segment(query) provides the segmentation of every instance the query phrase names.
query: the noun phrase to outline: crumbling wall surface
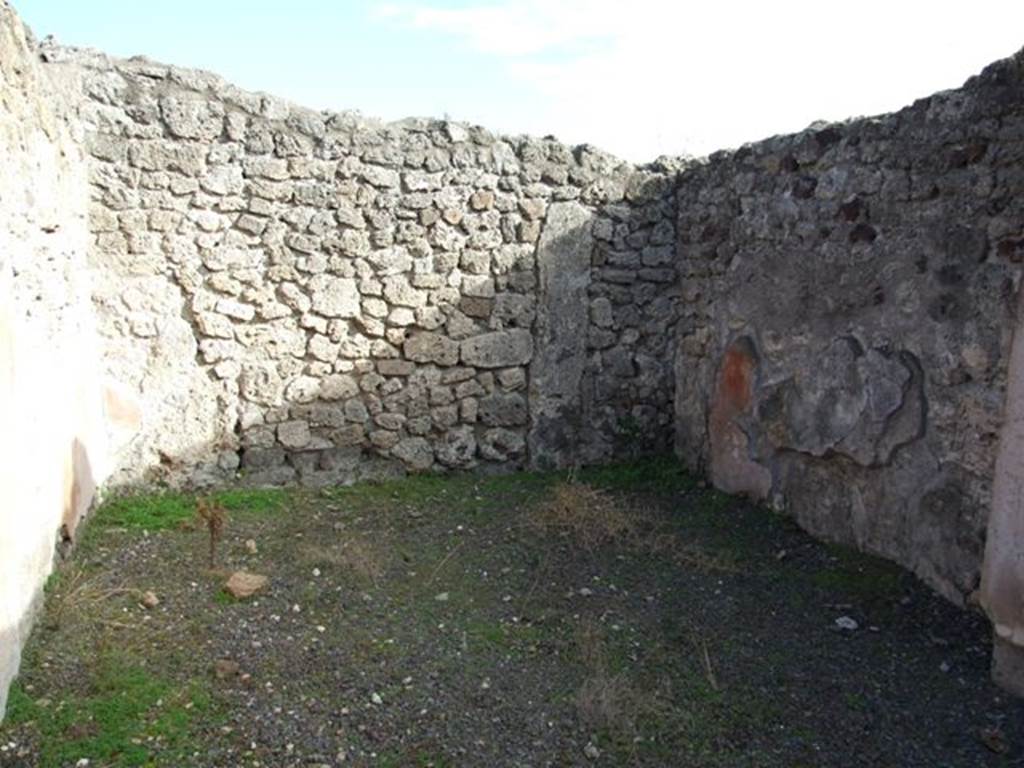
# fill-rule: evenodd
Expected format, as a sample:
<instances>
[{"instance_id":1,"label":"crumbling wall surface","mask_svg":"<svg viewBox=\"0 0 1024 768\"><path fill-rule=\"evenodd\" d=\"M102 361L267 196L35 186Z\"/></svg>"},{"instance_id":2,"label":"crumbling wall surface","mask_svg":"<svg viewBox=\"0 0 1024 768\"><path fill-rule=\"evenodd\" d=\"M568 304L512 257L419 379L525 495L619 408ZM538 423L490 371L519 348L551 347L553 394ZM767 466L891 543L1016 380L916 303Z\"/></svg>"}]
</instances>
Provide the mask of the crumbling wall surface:
<instances>
[{"instance_id":1,"label":"crumbling wall surface","mask_svg":"<svg viewBox=\"0 0 1024 768\"><path fill-rule=\"evenodd\" d=\"M812 533L886 555L912 569L950 599L961 602L977 587L985 536L1024 242L1024 83L1021 55L991 66L961 89L926 98L894 115L823 126L716 155L681 175L679 197L678 239L684 314L678 344L676 400L677 450L692 467L706 467L717 487L768 499L789 510Z\"/></svg>"},{"instance_id":2,"label":"crumbling wall surface","mask_svg":"<svg viewBox=\"0 0 1024 768\"><path fill-rule=\"evenodd\" d=\"M679 286L674 264L674 167L635 168L586 147L570 149L550 139L505 138L455 123L415 119L385 125L348 113L319 113L233 87L211 74L54 47L45 52L53 67L80 71L86 97L80 108L90 154L92 266L97 275L96 304L109 374L140 402L143 426L121 461L117 481L204 484L240 475L251 483L335 483L393 471L566 465L671 444L671 340Z\"/></svg>"},{"instance_id":3,"label":"crumbling wall surface","mask_svg":"<svg viewBox=\"0 0 1024 768\"><path fill-rule=\"evenodd\" d=\"M61 536L71 536L107 466L102 400L85 262L87 246L86 213L87 190L83 157L66 122L60 96L70 85L41 71L34 40L6 2L0 2L0 201L0 718L3 712L8 685L19 664L20 652Z\"/></svg>"}]
</instances>

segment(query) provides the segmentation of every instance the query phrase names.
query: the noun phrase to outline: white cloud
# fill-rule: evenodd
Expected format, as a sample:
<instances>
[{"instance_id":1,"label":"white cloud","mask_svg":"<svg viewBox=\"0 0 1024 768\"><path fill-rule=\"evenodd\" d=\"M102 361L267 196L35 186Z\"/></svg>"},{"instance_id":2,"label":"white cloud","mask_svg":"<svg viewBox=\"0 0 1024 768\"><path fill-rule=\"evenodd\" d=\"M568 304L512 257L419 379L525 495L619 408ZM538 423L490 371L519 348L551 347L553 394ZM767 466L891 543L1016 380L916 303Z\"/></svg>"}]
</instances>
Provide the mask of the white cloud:
<instances>
[{"instance_id":1,"label":"white cloud","mask_svg":"<svg viewBox=\"0 0 1024 768\"><path fill-rule=\"evenodd\" d=\"M648 0L503 0L456 9L392 4L385 9L392 22L456 38L483 56L498 57L509 76L527 85L541 97L542 109L519 117L520 124L492 126L506 130L552 133L571 143L588 141L635 160L685 152L700 154L780 132L798 130L816 119L834 119L895 109L939 89L954 87L993 59L1010 54L1024 44L1024 4L1014 0L976 0L968 6L957 0L933 0L927 4L882 0L853 0L843 3L802 0L696 2Z\"/></svg>"},{"instance_id":2,"label":"white cloud","mask_svg":"<svg viewBox=\"0 0 1024 768\"><path fill-rule=\"evenodd\" d=\"M526 56L560 48L569 47L589 39L613 38L616 30L609 21L616 4L602 0L561 0L557 2L540 2L536 0L511 1L453 9L436 8L427 6L405 6L390 4L382 8L383 13L418 28L449 33L463 38L480 53L501 56Z\"/></svg>"}]
</instances>

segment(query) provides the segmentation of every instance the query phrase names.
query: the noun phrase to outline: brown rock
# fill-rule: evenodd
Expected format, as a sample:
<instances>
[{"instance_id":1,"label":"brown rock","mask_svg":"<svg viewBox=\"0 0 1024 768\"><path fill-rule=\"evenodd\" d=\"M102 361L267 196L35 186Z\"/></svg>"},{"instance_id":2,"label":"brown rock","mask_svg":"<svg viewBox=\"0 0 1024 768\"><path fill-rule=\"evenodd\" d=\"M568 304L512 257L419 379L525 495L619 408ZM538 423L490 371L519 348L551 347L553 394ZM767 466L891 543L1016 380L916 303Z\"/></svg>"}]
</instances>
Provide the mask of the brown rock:
<instances>
[{"instance_id":1,"label":"brown rock","mask_svg":"<svg viewBox=\"0 0 1024 768\"><path fill-rule=\"evenodd\" d=\"M470 197L470 204L474 211L482 211L490 209L494 204L495 200L495 196L493 192L489 190L479 190Z\"/></svg>"},{"instance_id":2,"label":"brown rock","mask_svg":"<svg viewBox=\"0 0 1024 768\"><path fill-rule=\"evenodd\" d=\"M148 609L152 609L159 605L160 601L156 594L151 591L146 591L142 597L141 602L144 607Z\"/></svg>"},{"instance_id":3,"label":"brown rock","mask_svg":"<svg viewBox=\"0 0 1024 768\"><path fill-rule=\"evenodd\" d=\"M226 583L224 589L237 599L243 599L251 596L264 588L268 582L268 578L262 575L254 574L243 571L237 571L231 575Z\"/></svg>"}]
</instances>

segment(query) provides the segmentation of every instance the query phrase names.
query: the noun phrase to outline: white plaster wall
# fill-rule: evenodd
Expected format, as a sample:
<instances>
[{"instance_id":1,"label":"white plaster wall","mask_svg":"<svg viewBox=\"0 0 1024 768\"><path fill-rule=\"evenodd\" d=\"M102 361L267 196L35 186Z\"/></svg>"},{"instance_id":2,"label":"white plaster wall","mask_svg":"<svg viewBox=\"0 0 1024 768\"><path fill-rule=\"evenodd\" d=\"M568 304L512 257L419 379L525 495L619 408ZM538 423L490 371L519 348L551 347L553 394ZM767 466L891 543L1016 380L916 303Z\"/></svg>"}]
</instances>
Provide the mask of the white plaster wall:
<instances>
[{"instance_id":1,"label":"white plaster wall","mask_svg":"<svg viewBox=\"0 0 1024 768\"><path fill-rule=\"evenodd\" d=\"M53 566L55 546L64 531L69 536L90 504L98 482L109 472L103 389L100 376L86 257L88 243L86 165L62 113L60 93L74 85L42 73L32 39L6 2L0 4L0 187L0 715L45 581Z\"/></svg>"}]
</instances>

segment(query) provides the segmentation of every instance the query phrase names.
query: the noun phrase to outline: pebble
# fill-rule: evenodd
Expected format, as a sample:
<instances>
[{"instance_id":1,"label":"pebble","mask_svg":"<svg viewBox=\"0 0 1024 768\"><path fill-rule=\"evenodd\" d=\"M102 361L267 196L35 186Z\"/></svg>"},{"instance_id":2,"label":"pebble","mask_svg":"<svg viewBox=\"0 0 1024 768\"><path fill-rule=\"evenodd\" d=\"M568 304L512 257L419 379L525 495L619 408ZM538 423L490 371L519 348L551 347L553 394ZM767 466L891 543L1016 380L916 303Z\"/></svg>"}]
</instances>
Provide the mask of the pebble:
<instances>
[{"instance_id":1,"label":"pebble","mask_svg":"<svg viewBox=\"0 0 1024 768\"><path fill-rule=\"evenodd\" d=\"M858 629L859 625L857 621L848 616L841 616L835 620L835 626L841 630L854 631Z\"/></svg>"},{"instance_id":2,"label":"pebble","mask_svg":"<svg viewBox=\"0 0 1024 768\"><path fill-rule=\"evenodd\" d=\"M152 591L146 591L142 597L141 602L144 607L148 609L152 609L156 607L160 604L160 601L156 594Z\"/></svg>"},{"instance_id":3,"label":"pebble","mask_svg":"<svg viewBox=\"0 0 1024 768\"><path fill-rule=\"evenodd\" d=\"M378 706L383 704L382 698L377 692L373 692L370 697L371 703Z\"/></svg>"},{"instance_id":4,"label":"pebble","mask_svg":"<svg viewBox=\"0 0 1024 768\"><path fill-rule=\"evenodd\" d=\"M448 592L443 592L436 594L434 599L439 602L447 602L450 596Z\"/></svg>"}]
</instances>

